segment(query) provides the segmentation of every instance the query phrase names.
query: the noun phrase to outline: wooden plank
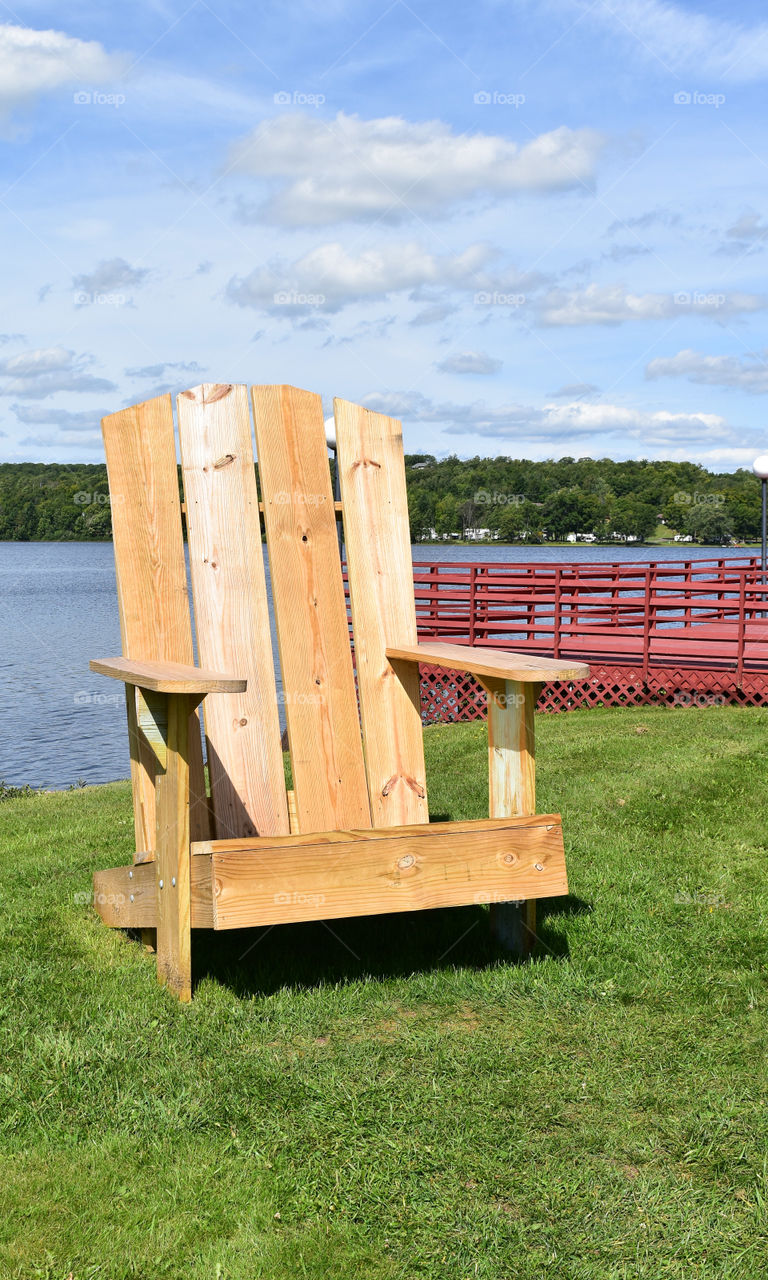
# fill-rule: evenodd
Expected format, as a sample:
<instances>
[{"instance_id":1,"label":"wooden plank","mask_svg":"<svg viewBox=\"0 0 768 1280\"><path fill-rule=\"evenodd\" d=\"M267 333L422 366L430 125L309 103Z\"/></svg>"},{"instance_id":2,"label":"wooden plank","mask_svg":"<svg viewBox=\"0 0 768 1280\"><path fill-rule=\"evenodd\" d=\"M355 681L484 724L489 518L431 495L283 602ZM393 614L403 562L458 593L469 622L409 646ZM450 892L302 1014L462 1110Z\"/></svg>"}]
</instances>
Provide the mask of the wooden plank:
<instances>
[{"instance_id":1,"label":"wooden plank","mask_svg":"<svg viewBox=\"0 0 768 1280\"><path fill-rule=\"evenodd\" d=\"M582 663L543 658L530 654L512 652L505 650L425 640L412 646L389 645L386 652L388 657L443 667L468 672L478 676L534 683L557 680L586 679L590 674L589 666Z\"/></svg>"},{"instance_id":2,"label":"wooden plank","mask_svg":"<svg viewBox=\"0 0 768 1280\"><path fill-rule=\"evenodd\" d=\"M321 397L290 386L259 386L252 389L258 458L282 675L298 829L304 833L338 827L369 827L370 814L362 745Z\"/></svg>"},{"instance_id":3,"label":"wooden plank","mask_svg":"<svg viewBox=\"0 0 768 1280\"><path fill-rule=\"evenodd\" d=\"M216 672L186 664L134 660L128 661L121 657L91 660L89 664L91 670L103 675L132 683L146 690L163 693L198 694L203 695L209 692L221 693L243 691L248 683L243 677Z\"/></svg>"},{"instance_id":4,"label":"wooden plank","mask_svg":"<svg viewBox=\"0 0 768 1280\"><path fill-rule=\"evenodd\" d=\"M239 385L204 384L177 397L193 599L200 661L215 670L236 672L247 679L247 690L209 699L205 708L206 741L216 832L220 836L289 832L280 732L247 389Z\"/></svg>"},{"instance_id":5,"label":"wooden plank","mask_svg":"<svg viewBox=\"0 0 768 1280\"><path fill-rule=\"evenodd\" d=\"M165 769L167 762L167 750L166 746L167 730L166 712L167 708L167 701L163 694L135 688L137 726L161 768Z\"/></svg>"},{"instance_id":6,"label":"wooden plank","mask_svg":"<svg viewBox=\"0 0 768 1280\"><path fill-rule=\"evenodd\" d=\"M151 862L130 867L126 866L96 872L93 877L94 891L94 907L106 925L117 928L151 929L157 926L157 900L158 894L155 869ZM211 857L191 859L191 928L213 928Z\"/></svg>"},{"instance_id":7,"label":"wooden plank","mask_svg":"<svg viewBox=\"0 0 768 1280\"><path fill-rule=\"evenodd\" d=\"M155 836L155 782L156 758L143 734L139 731L136 697L136 687L126 683L125 688L128 729L135 838L135 861L148 853L153 855Z\"/></svg>"},{"instance_id":8,"label":"wooden plank","mask_svg":"<svg viewBox=\"0 0 768 1280\"><path fill-rule=\"evenodd\" d=\"M374 827L429 822L420 712L419 675L417 664L387 658L388 646L416 646L417 637L401 425L395 420L338 399L334 403L337 445L355 646L355 654L371 812Z\"/></svg>"},{"instance_id":9,"label":"wooden plank","mask_svg":"<svg viewBox=\"0 0 768 1280\"><path fill-rule=\"evenodd\" d=\"M107 416L102 421L112 512L113 534L123 658L134 660L193 664L194 658L181 521L173 419L170 396L165 395ZM155 819L154 773L142 765L132 765L137 849L147 848L146 838L154 839ZM192 801L191 830L195 837L204 839L210 830L199 728L190 732L190 764Z\"/></svg>"},{"instance_id":10,"label":"wooden plank","mask_svg":"<svg viewBox=\"0 0 768 1280\"><path fill-rule=\"evenodd\" d=\"M169 987L181 1001L191 1000L191 910L189 800L189 741L190 699L185 695L166 695L167 734L166 739L167 761L165 770L158 773L156 789L156 856L154 866L157 888L157 980Z\"/></svg>"},{"instance_id":11,"label":"wooden plank","mask_svg":"<svg viewBox=\"0 0 768 1280\"><path fill-rule=\"evenodd\" d=\"M484 679L483 683L488 699L489 810L492 817L502 818L535 814L536 801L535 782L535 706L543 686L514 680ZM521 955L529 954L535 941L536 921L536 903L529 899L516 906L494 903L491 907L491 928L498 940L510 950Z\"/></svg>"},{"instance_id":12,"label":"wooden plank","mask_svg":"<svg viewBox=\"0 0 768 1280\"><path fill-rule=\"evenodd\" d=\"M559 815L531 818L469 824L418 824L385 832L349 832L340 840L295 842L288 852L285 842L258 841L256 849L212 853L214 927L219 929L475 904L509 898L548 896L568 892Z\"/></svg>"}]
</instances>

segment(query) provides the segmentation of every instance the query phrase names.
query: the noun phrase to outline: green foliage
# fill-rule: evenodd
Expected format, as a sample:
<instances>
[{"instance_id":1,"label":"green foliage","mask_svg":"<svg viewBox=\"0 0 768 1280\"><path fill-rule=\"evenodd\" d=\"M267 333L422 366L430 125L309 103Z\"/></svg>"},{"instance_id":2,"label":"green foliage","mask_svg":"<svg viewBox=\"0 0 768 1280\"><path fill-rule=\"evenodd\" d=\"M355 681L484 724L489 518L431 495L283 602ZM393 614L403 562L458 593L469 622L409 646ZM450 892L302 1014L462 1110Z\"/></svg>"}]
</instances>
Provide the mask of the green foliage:
<instances>
[{"instance_id":1,"label":"green foliage","mask_svg":"<svg viewBox=\"0 0 768 1280\"><path fill-rule=\"evenodd\" d=\"M15 1280L435 1280L757 1280L767 1275L768 984L764 709L713 708L601 710L538 716L539 811L563 813L571 897L540 904L539 949L530 964L512 964L491 946L483 907L194 936L196 999L182 1007L155 983L155 958L99 921L89 903L93 869L131 862L134 825L128 784L25 797L0 806L0 856L4 873L0 925L0 1277ZM484 725L437 726L425 733L432 815L481 818L487 807L487 750Z\"/></svg>"},{"instance_id":2,"label":"green foliage","mask_svg":"<svg viewBox=\"0 0 768 1280\"><path fill-rule=\"evenodd\" d=\"M0 540L25 541L51 540L55 541L104 539L112 537L106 469L104 465L86 464L0 463Z\"/></svg>"},{"instance_id":3,"label":"green foliage","mask_svg":"<svg viewBox=\"0 0 768 1280\"><path fill-rule=\"evenodd\" d=\"M405 457L412 539L428 539L433 528L437 535L462 535L467 528L488 528L504 542L562 540L570 533L591 534L608 541L614 534L643 540L653 533L660 513L671 532L689 533L703 541L758 538L760 527L760 487L757 478L746 470L717 475L691 463L573 459L538 462L505 458L436 459L430 455L415 454ZM0 464L0 540L102 540L112 537L106 470L103 465L78 464ZM721 512L717 520L706 510L713 506Z\"/></svg>"},{"instance_id":4,"label":"green foliage","mask_svg":"<svg viewBox=\"0 0 768 1280\"><path fill-rule=\"evenodd\" d=\"M690 533L701 541L757 538L760 526L760 491L758 478L746 470L716 475L692 463L596 460L588 458L538 462L500 457L463 460L453 457L438 461L426 455L406 455L406 465L412 538L418 542L430 533L460 535L468 528L488 528L504 542L562 540L570 533L589 534L607 541L615 535L645 540L654 533L661 513L670 532ZM713 508L721 512L718 520L710 516Z\"/></svg>"}]
</instances>

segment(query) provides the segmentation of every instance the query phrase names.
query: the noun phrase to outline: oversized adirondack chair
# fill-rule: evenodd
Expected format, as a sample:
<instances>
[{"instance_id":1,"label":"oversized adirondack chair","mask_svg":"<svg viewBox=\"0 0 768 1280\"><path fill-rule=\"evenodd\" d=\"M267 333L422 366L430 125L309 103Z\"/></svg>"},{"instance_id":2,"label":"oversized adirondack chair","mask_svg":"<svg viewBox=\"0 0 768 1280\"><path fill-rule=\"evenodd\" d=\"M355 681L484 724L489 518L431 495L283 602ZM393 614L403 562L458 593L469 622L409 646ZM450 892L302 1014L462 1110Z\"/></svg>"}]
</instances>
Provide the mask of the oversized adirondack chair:
<instances>
[{"instance_id":1,"label":"oversized adirondack chair","mask_svg":"<svg viewBox=\"0 0 768 1280\"><path fill-rule=\"evenodd\" d=\"M251 388L262 505L257 490L247 387L206 383L177 396L177 417L199 667L195 666L171 396L160 397L107 416L103 425L111 498L123 656L90 662L92 670L125 683L136 839L135 863L95 874L95 905L108 926L140 930L156 945L158 977L183 1001L191 996L191 929L224 929L482 903L527 902L529 930L534 899L568 892L560 816L535 816L534 707L542 681L585 677L586 666L483 648L418 641L401 431L398 421L339 399L334 404L342 503L333 500L321 398L288 385ZM490 819L429 824L419 700L419 662L474 673L489 691ZM266 533L293 786L286 790L262 540L261 511ZM354 640L354 665L335 524L343 517ZM204 770L199 717L203 702L208 778ZM511 908L497 905L497 925L502 933Z\"/></svg>"}]
</instances>

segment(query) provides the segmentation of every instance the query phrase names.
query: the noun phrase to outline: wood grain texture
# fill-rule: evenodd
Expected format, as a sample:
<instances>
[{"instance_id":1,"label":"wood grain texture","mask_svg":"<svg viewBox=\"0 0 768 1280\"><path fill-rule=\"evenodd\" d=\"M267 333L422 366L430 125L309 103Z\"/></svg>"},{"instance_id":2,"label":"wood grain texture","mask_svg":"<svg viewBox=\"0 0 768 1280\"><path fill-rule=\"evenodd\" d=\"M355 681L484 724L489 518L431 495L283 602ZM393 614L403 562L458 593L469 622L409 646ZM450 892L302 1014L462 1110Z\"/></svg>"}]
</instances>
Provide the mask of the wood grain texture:
<instances>
[{"instance_id":1,"label":"wood grain texture","mask_svg":"<svg viewBox=\"0 0 768 1280\"><path fill-rule=\"evenodd\" d=\"M173 417L170 396L165 395L106 416L102 421L111 502L114 546L123 658L130 660L179 663L193 666L194 658L181 519ZM197 710L190 734L191 831L201 839L211 832L205 783ZM132 768L137 849L146 848L147 831L154 840L155 816L154 773L134 761Z\"/></svg>"},{"instance_id":2,"label":"wood grain texture","mask_svg":"<svg viewBox=\"0 0 768 1280\"><path fill-rule=\"evenodd\" d=\"M107 926L125 929L144 929L155 928L157 924L157 903L158 893L154 863L144 863L133 867L125 866L96 872L93 877L94 893L94 908ZM213 928L213 918L211 862L210 857L191 859L191 928Z\"/></svg>"},{"instance_id":3,"label":"wood grain texture","mask_svg":"<svg viewBox=\"0 0 768 1280\"><path fill-rule=\"evenodd\" d=\"M156 758L148 742L139 728L136 697L137 687L126 682L125 688L134 820L135 842L135 862L148 854L153 857L155 838L155 782Z\"/></svg>"},{"instance_id":4,"label":"wood grain texture","mask_svg":"<svg viewBox=\"0 0 768 1280\"><path fill-rule=\"evenodd\" d=\"M568 662L490 648L439 642L427 639L412 646L388 645L387 652L388 657L445 667L487 677L535 683L557 680L586 679L589 675L589 665L582 663Z\"/></svg>"},{"instance_id":5,"label":"wood grain texture","mask_svg":"<svg viewBox=\"0 0 768 1280\"><path fill-rule=\"evenodd\" d=\"M90 669L100 674L130 683L140 688L161 693L197 694L201 697L210 692L228 692L245 690L247 681L242 677L214 672L191 665L169 662L148 662L117 657L91 660Z\"/></svg>"},{"instance_id":6,"label":"wood grain texture","mask_svg":"<svg viewBox=\"0 0 768 1280\"><path fill-rule=\"evenodd\" d=\"M469 824L421 824L389 831L334 833L330 841L278 842L270 848L268 840L257 841L257 847L212 854L214 927L220 929L305 920L316 920L492 902L523 897L549 896L567 891L560 816L550 815L533 818Z\"/></svg>"},{"instance_id":7,"label":"wood grain texture","mask_svg":"<svg viewBox=\"0 0 768 1280\"><path fill-rule=\"evenodd\" d=\"M488 697L489 812L492 817L502 818L535 814L536 804L535 747L535 707L543 685L519 681L485 678L482 682ZM536 936L536 901L529 900L521 903L519 909L504 906L492 907L492 929L500 941L522 954L529 954Z\"/></svg>"},{"instance_id":8,"label":"wood grain texture","mask_svg":"<svg viewBox=\"0 0 768 1280\"><path fill-rule=\"evenodd\" d=\"M160 983L167 986L182 1001L191 1000L191 895L190 872L189 785L189 723L192 704L186 695L166 695L166 748L167 760L165 769L158 773L156 785L156 854L154 866L157 888L157 972Z\"/></svg>"},{"instance_id":9,"label":"wood grain texture","mask_svg":"<svg viewBox=\"0 0 768 1280\"><path fill-rule=\"evenodd\" d=\"M409 526L401 427L395 420L338 399L334 403L337 445L355 646L355 655L372 821L375 828L429 821L420 710L419 674L417 664L388 659L388 646L415 646L417 639Z\"/></svg>"},{"instance_id":10,"label":"wood grain texture","mask_svg":"<svg viewBox=\"0 0 768 1280\"><path fill-rule=\"evenodd\" d=\"M290 386L257 386L252 389L258 459L280 658L298 828L302 832L321 831L335 827L369 827L370 814L333 499L321 397Z\"/></svg>"},{"instance_id":11,"label":"wood grain texture","mask_svg":"<svg viewBox=\"0 0 768 1280\"><path fill-rule=\"evenodd\" d=\"M240 385L204 384L179 396L177 401L196 634L201 663L218 670L236 672L247 680L247 690L209 700L204 715L216 835L278 834L289 830L274 668L247 389Z\"/></svg>"}]
</instances>

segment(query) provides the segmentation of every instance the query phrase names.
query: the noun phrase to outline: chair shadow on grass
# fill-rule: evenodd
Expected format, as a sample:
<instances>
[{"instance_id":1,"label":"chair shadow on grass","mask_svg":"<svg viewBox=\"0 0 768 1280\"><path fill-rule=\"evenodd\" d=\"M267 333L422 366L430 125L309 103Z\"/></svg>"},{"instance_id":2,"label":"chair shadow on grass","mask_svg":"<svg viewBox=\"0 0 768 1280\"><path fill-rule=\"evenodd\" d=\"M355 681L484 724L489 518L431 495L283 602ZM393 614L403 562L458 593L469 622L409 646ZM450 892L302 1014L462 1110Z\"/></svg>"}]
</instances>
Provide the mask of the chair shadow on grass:
<instances>
[{"instance_id":1,"label":"chair shadow on grass","mask_svg":"<svg viewBox=\"0 0 768 1280\"><path fill-rule=\"evenodd\" d=\"M193 979L196 986L206 976L240 995L269 995L282 988L308 990L323 985L352 982L363 979L385 979L457 968L480 970L500 965L522 963L495 943L490 930L488 909L482 906L461 907L217 932L202 930L193 932ZM572 896L539 900L535 948L525 963L534 964L547 956L566 961L569 954L567 932L558 921L589 912L590 905L577 897Z\"/></svg>"}]
</instances>

